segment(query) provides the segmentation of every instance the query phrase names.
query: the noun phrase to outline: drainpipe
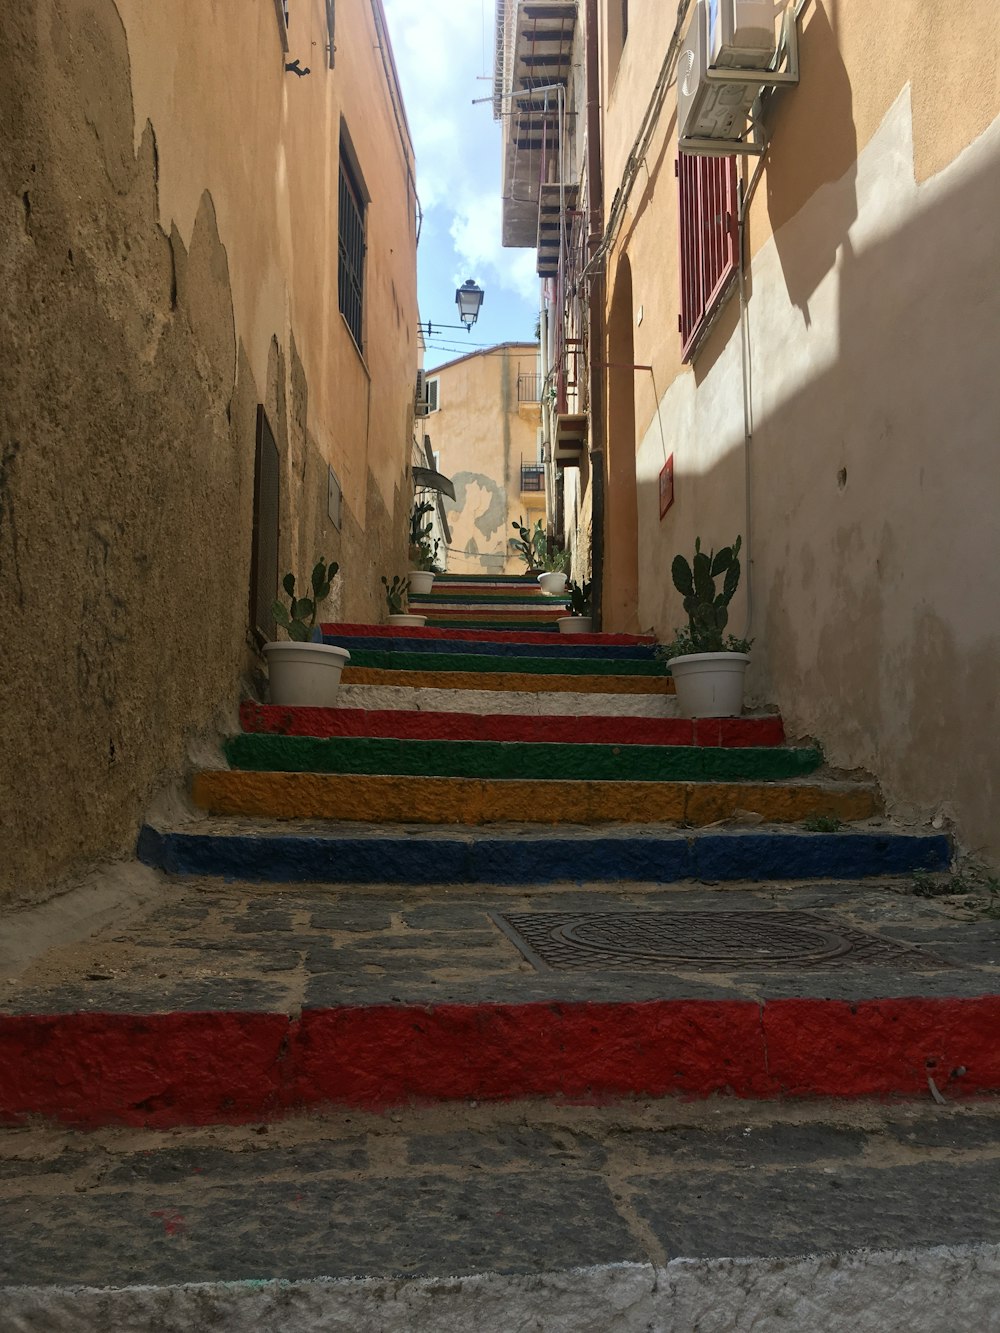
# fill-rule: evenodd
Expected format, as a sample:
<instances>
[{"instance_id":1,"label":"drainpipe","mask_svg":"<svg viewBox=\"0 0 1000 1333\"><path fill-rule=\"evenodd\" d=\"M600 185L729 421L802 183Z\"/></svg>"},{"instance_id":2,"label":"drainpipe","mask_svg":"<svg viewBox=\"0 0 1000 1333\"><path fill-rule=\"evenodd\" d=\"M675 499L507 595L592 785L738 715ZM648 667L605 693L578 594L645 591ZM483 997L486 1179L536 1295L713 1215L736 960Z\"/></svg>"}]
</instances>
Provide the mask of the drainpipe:
<instances>
[{"instance_id":1,"label":"drainpipe","mask_svg":"<svg viewBox=\"0 0 1000 1333\"><path fill-rule=\"evenodd\" d=\"M605 535L605 449L603 371L600 363L604 361L604 274L596 265L590 280L588 302L588 378L592 511L592 567L594 628L600 631L602 623ZM590 259L596 255L603 233L603 193L600 130L600 76L598 34L598 0L586 0L585 21L585 67L587 114L587 169L589 204L588 249Z\"/></svg>"}]
</instances>

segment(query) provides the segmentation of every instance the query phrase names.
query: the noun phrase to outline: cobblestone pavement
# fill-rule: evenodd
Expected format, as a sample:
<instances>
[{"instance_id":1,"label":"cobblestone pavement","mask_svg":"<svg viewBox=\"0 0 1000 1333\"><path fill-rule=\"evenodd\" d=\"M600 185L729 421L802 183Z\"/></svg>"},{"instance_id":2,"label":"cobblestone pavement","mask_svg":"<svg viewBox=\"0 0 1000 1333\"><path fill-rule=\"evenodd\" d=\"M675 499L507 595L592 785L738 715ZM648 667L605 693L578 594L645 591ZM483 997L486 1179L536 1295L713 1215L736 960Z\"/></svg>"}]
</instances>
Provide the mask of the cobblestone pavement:
<instances>
[{"instance_id":1,"label":"cobblestone pavement","mask_svg":"<svg viewBox=\"0 0 1000 1333\"><path fill-rule=\"evenodd\" d=\"M467 1105L400 1111L384 1117L356 1113L238 1128L146 1132L118 1130L81 1135L45 1128L0 1131L0 1283L113 1286L247 1279L544 1272L623 1261L662 1264L676 1257L793 1256L820 1251L994 1242L1000 1239L1000 1107L815 1103L790 1109L769 1104L628 1102L614 1108L578 1108L531 1102L498 1106Z\"/></svg>"},{"instance_id":2,"label":"cobblestone pavement","mask_svg":"<svg viewBox=\"0 0 1000 1333\"><path fill-rule=\"evenodd\" d=\"M161 898L80 943L49 949L3 986L0 1008L13 1013L103 1012L227 1009L296 1013L303 1008L349 1004L514 1002L549 999L639 1000L657 998L751 999L796 996L842 999L911 996L966 996L996 993L1000 982L1000 924L982 898L928 895L927 881L900 881L818 884L629 886L623 890L565 885L535 890L316 886L274 887L188 879L164 881ZM924 951L920 957L765 971L748 966L716 971L667 964L640 972L614 968L543 972L531 965L490 914L509 912L634 911L676 912L801 911Z\"/></svg>"}]
</instances>

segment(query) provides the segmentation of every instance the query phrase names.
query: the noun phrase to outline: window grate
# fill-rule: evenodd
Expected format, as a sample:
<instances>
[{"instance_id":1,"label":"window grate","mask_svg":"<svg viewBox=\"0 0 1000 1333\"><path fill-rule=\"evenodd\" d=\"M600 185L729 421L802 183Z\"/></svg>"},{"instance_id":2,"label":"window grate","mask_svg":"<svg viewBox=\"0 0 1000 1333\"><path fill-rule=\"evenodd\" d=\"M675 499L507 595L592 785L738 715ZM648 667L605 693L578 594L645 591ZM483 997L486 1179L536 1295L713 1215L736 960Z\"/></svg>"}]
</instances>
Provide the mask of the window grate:
<instances>
[{"instance_id":1,"label":"window grate","mask_svg":"<svg viewBox=\"0 0 1000 1333\"><path fill-rule=\"evenodd\" d=\"M257 412L253 523L250 582L250 627L258 642L274 640L276 632L273 605L277 592L280 477L278 449L262 405L258 405Z\"/></svg>"},{"instance_id":2,"label":"window grate","mask_svg":"<svg viewBox=\"0 0 1000 1333\"><path fill-rule=\"evenodd\" d=\"M527 465L521 464L521 492L544 492L544 465Z\"/></svg>"},{"instance_id":3,"label":"window grate","mask_svg":"<svg viewBox=\"0 0 1000 1333\"><path fill-rule=\"evenodd\" d=\"M361 194L342 152L340 162L338 244L338 275L339 307L358 346L363 351L363 283L365 250L364 227L364 207Z\"/></svg>"}]
</instances>

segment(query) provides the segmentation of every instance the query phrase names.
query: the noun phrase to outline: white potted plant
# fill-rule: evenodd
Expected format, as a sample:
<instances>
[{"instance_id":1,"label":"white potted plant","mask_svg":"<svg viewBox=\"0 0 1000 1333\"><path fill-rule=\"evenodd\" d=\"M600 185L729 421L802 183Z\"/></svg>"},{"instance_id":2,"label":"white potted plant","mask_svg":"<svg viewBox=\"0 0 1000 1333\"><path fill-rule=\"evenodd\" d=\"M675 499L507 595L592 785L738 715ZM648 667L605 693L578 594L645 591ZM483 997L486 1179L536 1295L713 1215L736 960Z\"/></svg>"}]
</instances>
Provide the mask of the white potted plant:
<instances>
[{"instance_id":1,"label":"white potted plant","mask_svg":"<svg viewBox=\"0 0 1000 1333\"><path fill-rule=\"evenodd\" d=\"M411 567L406 574L410 592L416 595L431 593L436 573L442 572L437 559L441 541L435 538L431 544L432 523L423 523L424 518L434 510L434 503L426 500L415 504L411 513L409 555Z\"/></svg>"},{"instance_id":2,"label":"white potted plant","mask_svg":"<svg viewBox=\"0 0 1000 1333\"><path fill-rule=\"evenodd\" d=\"M565 634L588 634L592 632L592 610L591 606L592 582L585 581L582 585L571 581L568 586L570 601L568 609L570 614L557 619L559 632Z\"/></svg>"},{"instance_id":3,"label":"white potted plant","mask_svg":"<svg viewBox=\"0 0 1000 1333\"><path fill-rule=\"evenodd\" d=\"M426 623L426 617L422 615L408 614L405 609L410 586L409 580L394 574L391 584L384 574L380 580L385 588L388 611L388 625L400 627L421 627Z\"/></svg>"},{"instance_id":4,"label":"white potted plant","mask_svg":"<svg viewBox=\"0 0 1000 1333\"><path fill-rule=\"evenodd\" d=\"M285 706L333 707L336 703L342 668L350 659L349 650L323 643L321 631L316 622L319 607L329 594L332 581L340 569L336 562L326 563L322 557L311 571L311 597L295 597L296 581L292 572L283 577L282 586L289 600L288 606L276 598L272 608L276 622L288 633L289 641L269 642L263 648L268 667L270 700L274 704Z\"/></svg>"},{"instance_id":5,"label":"white potted plant","mask_svg":"<svg viewBox=\"0 0 1000 1333\"><path fill-rule=\"evenodd\" d=\"M546 552L544 560L545 572L538 575L537 579L543 593L553 596L562 596L565 591L567 580L567 569L569 561L568 552L549 547Z\"/></svg>"},{"instance_id":6,"label":"white potted plant","mask_svg":"<svg viewBox=\"0 0 1000 1333\"><path fill-rule=\"evenodd\" d=\"M728 622L728 606L739 584L741 536L733 544L707 554L701 551L700 538L696 539L694 561L690 564L681 554L674 557L671 569L673 584L684 598L683 605L689 619L688 628L676 630L674 640L657 648L657 654L669 662L681 715L688 718L740 716L743 705L744 678L752 641L723 634ZM717 593L715 579L724 574L723 589Z\"/></svg>"}]
</instances>

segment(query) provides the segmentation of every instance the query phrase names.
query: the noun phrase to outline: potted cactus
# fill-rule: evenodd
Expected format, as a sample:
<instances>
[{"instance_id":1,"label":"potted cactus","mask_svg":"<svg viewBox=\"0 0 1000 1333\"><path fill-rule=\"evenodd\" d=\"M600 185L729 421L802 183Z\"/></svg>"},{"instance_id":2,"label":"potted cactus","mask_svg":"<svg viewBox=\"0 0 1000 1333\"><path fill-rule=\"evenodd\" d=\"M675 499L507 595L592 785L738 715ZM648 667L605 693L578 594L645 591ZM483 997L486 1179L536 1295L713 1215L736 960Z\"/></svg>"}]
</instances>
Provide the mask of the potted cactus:
<instances>
[{"instance_id":1,"label":"potted cactus","mask_svg":"<svg viewBox=\"0 0 1000 1333\"><path fill-rule=\"evenodd\" d=\"M535 574L543 569L548 543L542 519L538 519L533 529L529 528L525 519L519 517L517 521L512 522L512 526L518 534L517 538L508 539L510 548L525 562L527 575Z\"/></svg>"},{"instance_id":2,"label":"potted cactus","mask_svg":"<svg viewBox=\"0 0 1000 1333\"><path fill-rule=\"evenodd\" d=\"M384 586L388 611L388 625L400 627L422 627L426 621L426 616L408 614L406 608L410 584L409 580L398 575L394 575L391 584L384 574L380 580Z\"/></svg>"},{"instance_id":3,"label":"potted cactus","mask_svg":"<svg viewBox=\"0 0 1000 1333\"><path fill-rule=\"evenodd\" d=\"M338 564L321 558L311 572L311 596L297 597L295 575L289 572L282 580L282 587L288 598L288 605L276 598L272 609L277 624L285 629L289 641L268 642L263 649L268 666L270 699L272 703L284 706L334 707L336 703L342 668L350 659L349 650L322 642L322 632L316 623L319 606L326 599L339 568Z\"/></svg>"},{"instance_id":4,"label":"potted cactus","mask_svg":"<svg viewBox=\"0 0 1000 1333\"><path fill-rule=\"evenodd\" d=\"M537 576L540 587L543 593L554 596L560 596L564 594L566 587L569 562L569 553L547 545L544 561L545 572L541 573Z\"/></svg>"},{"instance_id":5,"label":"potted cactus","mask_svg":"<svg viewBox=\"0 0 1000 1333\"><path fill-rule=\"evenodd\" d=\"M658 655L669 661L681 714L686 717L715 717L738 716L742 712L744 679L752 641L724 634L728 621L728 606L737 589L741 571L738 558L742 540L739 535L733 544L705 554L701 549L700 538L696 539L693 563L680 554L673 559L671 570L673 584L683 596L683 606L688 615L688 627L676 630L673 642L658 647ZM716 578L724 576L721 590L716 591Z\"/></svg>"},{"instance_id":6,"label":"potted cactus","mask_svg":"<svg viewBox=\"0 0 1000 1333\"><path fill-rule=\"evenodd\" d=\"M436 538L431 543L432 523L423 521L435 509L432 501L415 502L410 518L409 557L412 565L406 574L410 592L419 595L431 592L436 574L442 572L437 559L441 541Z\"/></svg>"},{"instance_id":7,"label":"potted cactus","mask_svg":"<svg viewBox=\"0 0 1000 1333\"><path fill-rule=\"evenodd\" d=\"M557 619L559 632L565 634L588 634L592 632L592 608L591 604L592 582L586 581L581 585L573 581L568 586L570 601L568 609L570 614Z\"/></svg>"}]
</instances>

